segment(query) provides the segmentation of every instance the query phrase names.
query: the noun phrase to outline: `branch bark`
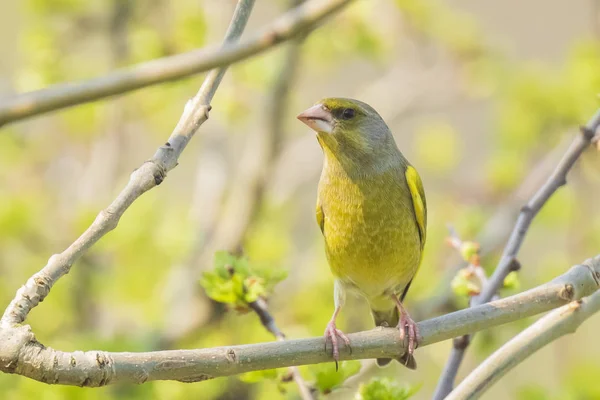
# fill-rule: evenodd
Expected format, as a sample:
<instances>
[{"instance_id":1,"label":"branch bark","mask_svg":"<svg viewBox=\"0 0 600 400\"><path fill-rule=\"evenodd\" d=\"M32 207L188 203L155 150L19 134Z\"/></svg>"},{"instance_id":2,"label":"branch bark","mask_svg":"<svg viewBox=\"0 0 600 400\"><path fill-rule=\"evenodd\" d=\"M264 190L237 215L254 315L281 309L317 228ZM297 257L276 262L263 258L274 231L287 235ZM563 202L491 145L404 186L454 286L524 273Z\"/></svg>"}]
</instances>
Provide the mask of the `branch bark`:
<instances>
[{"instance_id":1,"label":"branch bark","mask_svg":"<svg viewBox=\"0 0 600 400\"><path fill-rule=\"evenodd\" d=\"M0 105L0 126L47 112L120 94L148 86L177 79L229 65L262 52L303 32L312 30L325 18L334 13L352 0L310 0L286 13L247 40L220 47L213 47L154 60L110 73L104 76L77 83L58 84L47 88L19 95L5 102Z\"/></svg>"},{"instance_id":2,"label":"branch bark","mask_svg":"<svg viewBox=\"0 0 600 400\"><path fill-rule=\"evenodd\" d=\"M95 387L123 382L138 383L154 380L175 380L183 382L194 382L251 371L326 362L331 362L331 355L324 350L323 337L206 349L163 351L140 353L112 353L101 351L76 352L68 353L48 348L37 342L29 326L24 325L0 330L0 370L7 373L14 373L47 383ZM514 296L428 320L419 323L420 345L425 346L454 337L532 316L594 293L598 288L597 278L600 274L600 255L572 268L568 272L546 284ZM397 358L405 351L394 328L379 328L349 335L353 344L351 353L345 347L339 356L343 360L385 357Z\"/></svg>"},{"instance_id":3,"label":"branch bark","mask_svg":"<svg viewBox=\"0 0 600 400\"><path fill-rule=\"evenodd\" d=\"M597 132L600 125L600 109L595 114L581 130L580 134L575 138L551 175L547 180L522 208L499 263L487 283L483 286L481 294L475 297L471 303L475 306L489 302L501 287L506 277L511 271L519 268L517 256L533 219L551 196L562 186L566 184L566 176L574 164L588 146L597 139ZM440 378L433 398L439 400L443 399L452 391L458 370L470 341L472 337L468 335L455 341L448 361Z\"/></svg>"},{"instance_id":4,"label":"branch bark","mask_svg":"<svg viewBox=\"0 0 600 400\"><path fill-rule=\"evenodd\" d=\"M264 299L260 298L258 300L248 304L251 309L256 313L265 329L272 333L278 341L285 341L285 336L276 324L275 320L268 310L267 304ZM293 379L298 387L302 400L315 400L310 389L306 384L296 366L291 366L289 369Z\"/></svg>"},{"instance_id":5,"label":"branch bark","mask_svg":"<svg viewBox=\"0 0 600 400\"><path fill-rule=\"evenodd\" d=\"M582 323L600 310L600 292L596 292L590 296L570 303L552 311L505 344L489 357L461 382L450 394L446 399L450 400L467 399L477 399L496 382L509 371L538 350L567 334L574 333ZM600 275L595 278L600 279Z\"/></svg>"}]
</instances>

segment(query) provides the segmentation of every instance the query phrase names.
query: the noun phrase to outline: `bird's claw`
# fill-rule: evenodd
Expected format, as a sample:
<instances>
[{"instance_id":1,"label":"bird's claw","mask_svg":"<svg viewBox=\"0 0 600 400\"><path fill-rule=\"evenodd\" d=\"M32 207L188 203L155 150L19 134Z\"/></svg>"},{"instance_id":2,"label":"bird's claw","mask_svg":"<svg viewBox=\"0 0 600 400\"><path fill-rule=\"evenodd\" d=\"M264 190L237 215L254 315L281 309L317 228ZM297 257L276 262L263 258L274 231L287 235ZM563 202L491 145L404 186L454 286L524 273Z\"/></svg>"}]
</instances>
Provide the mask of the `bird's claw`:
<instances>
[{"instance_id":1,"label":"bird's claw","mask_svg":"<svg viewBox=\"0 0 600 400\"><path fill-rule=\"evenodd\" d=\"M400 318L398 326L401 341L404 342L406 338L408 338L407 349L407 354L412 355L418 344L418 326L406 312L402 312Z\"/></svg>"},{"instance_id":2,"label":"bird's claw","mask_svg":"<svg viewBox=\"0 0 600 400\"><path fill-rule=\"evenodd\" d=\"M339 329L338 330L334 321L330 321L327 326L324 333L325 345L325 350L326 352L327 344L328 340L331 340L332 346L332 355L336 365L336 371L338 371L339 351L338 341L338 337L343 340L345 344L349 349L352 353L352 349L350 345L350 341L348 337Z\"/></svg>"}]
</instances>

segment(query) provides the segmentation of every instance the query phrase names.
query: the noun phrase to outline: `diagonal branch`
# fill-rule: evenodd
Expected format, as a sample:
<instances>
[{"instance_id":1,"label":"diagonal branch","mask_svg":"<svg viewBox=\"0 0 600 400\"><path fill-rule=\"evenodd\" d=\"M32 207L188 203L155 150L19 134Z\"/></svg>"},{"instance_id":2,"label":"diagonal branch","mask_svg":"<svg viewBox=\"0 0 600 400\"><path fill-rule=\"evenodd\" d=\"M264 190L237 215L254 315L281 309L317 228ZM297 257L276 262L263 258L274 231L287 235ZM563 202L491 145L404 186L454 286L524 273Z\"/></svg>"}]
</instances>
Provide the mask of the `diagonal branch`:
<instances>
[{"instance_id":1,"label":"diagonal branch","mask_svg":"<svg viewBox=\"0 0 600 400\"><path fill-rule=\"evenodd\" d=\"M566 176L574 164L588 146L598 138L597 132L600 125L600 109L588 122L587 125L581 128L581 133L575 138L563 157L549 178L522 208L507 244L498 265L482 290L482 293L473 299L474 306L489 302L501 287L506 277L511 271L519 268L517 256L529 228L534 218L550 197L562 186L566 184ZM440 378L433 398L439 400L443 399L452 391L458 370L471 339L470 335L455 340L449 359Z\"/></svg>"},{"instance_id":2,"label":"diagonal branch","mask_svg":"<svg viewBox=\"0 0 600 400\"><path fill-rule=\"evenodd\" d=\"M219 48L213 47L154 60L110 73L104 76L77 83L58 84L47 88L19 95L0 104L0 126L40 114L124 93L148 86L181 78L231 64L262 52L303 32L312 30L325 18L334 13L352 0L310 0L286 13L245 41L229 44ZM206 93L211 97L215 93Z\"/></svg>"},{"instance_id":3,"label":"diagonal branch","mask_svg":"<svg viewBox=\"0 0 600 400\"><path fill-rule=\"evenodd\" d=\"M45 347L36 340L29 326L19 326L12 329L0 329L0 370L7 373L14 373L47 383L95 387L124 382L142 383L153 380L175 380L183 382L194 382L252 371L326 362L331 361L331 355L324 350L322 337L255 344L192 350L181 350L140 353L114 353L95 351L66 353ZM496 326L541 313L589 295L598 290L597 276L600 276L600 255L572 268L568 272L546 284L514 296L462 310L419 323L420 345L425 346L472 332ZM353 344L351 353L345 347L339 356L342 360L385 357L397 358L405 351L394 328L379 328L349 335Z\"/></svg>"},{"instance_id":4,"label":"diagonal branch","mask_svg":"<svg viewBox=\"0 0 600 400\"><path fill-rule=\"evenodd\" d=\"M447 398L448 400L469 399L476 399L509 371L538 350L567 334L574 333L582 323L600 310L600 292L595 292L591 296L575 301L554 310L542 318L501 347L465 378L451 393Z\"/></svg>"},{"instance_id":5,"label":"diagonal branch","mask_svg":"<svg viewBox=\"0 0 600 400\"><path fill-rule=\"evenodd\" d=\"M166 321L165 341L171 342L195 331L204 322L197 311L198 285L197 279L199 272L211 265L213 257L216 251L224 250L233 253L240 253L247 233L256 220L262 204L268 182L275 168L274 164L279 154L285 133L284 119L290 100L291 88L300 65L302 45L307 33L302 33L289 43L274 83L266 106L268 119L266 128L259 128L250 133L236 169L234 177L227 190L228 194L223 200L222 205L211 222L199 227L190 253L183 264L172 269L174 283L168 287L171 293L168 307L170 311ZM297 6L298 0L292 0L293 6Z\"/></svg>"},{"instance_id":6,"label":"diagonal branch","mask_svg":"<svg viewBox=\"0 0 600 400\"><path fill-rule=\"evenodd\" d=\"M165 145L161 146L150 160L143 164L131 174L128 184L108 207L100 212L90 227L72 244L62 253L53 255L43 269L31 277L24 286L18 290L16 296L6 309L0 321L0 329L11 328L25 321L29 312L45 298L56 281L69 272L72 265L83 253L107 233L116 227L120 218L132 203L145 192L160 184L166 177L167 172L174 168L180 155L201 124L207 120L212 98L225 72L226 66L209 73L195 97L189 100L177 125ZM255 1L251 0L239 0L226 35L225 43L237 40L244 29Z\"/></svg>"}]
</instances>

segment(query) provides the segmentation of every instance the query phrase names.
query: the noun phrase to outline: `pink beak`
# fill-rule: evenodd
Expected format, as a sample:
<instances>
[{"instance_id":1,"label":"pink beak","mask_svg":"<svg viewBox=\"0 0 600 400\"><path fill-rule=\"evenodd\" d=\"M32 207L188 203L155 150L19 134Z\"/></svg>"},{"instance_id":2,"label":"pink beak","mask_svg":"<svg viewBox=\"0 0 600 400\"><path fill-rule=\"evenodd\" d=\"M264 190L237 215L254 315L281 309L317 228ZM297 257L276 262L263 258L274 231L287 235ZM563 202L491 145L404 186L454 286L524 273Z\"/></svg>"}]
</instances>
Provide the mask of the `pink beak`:
<instances>
[{"instance_id":1,"label":"pink beak","mask_svg":"<svg viewBox=\"0 0 600 400\"><path fill-rule=\"evenodd\" d=\"M321 132L330 133L333 131L334 122L331 113L321 104L316 104L299 114L297 118L308 126L312 129L317 132Z\"/></svg>"}]
</instances>

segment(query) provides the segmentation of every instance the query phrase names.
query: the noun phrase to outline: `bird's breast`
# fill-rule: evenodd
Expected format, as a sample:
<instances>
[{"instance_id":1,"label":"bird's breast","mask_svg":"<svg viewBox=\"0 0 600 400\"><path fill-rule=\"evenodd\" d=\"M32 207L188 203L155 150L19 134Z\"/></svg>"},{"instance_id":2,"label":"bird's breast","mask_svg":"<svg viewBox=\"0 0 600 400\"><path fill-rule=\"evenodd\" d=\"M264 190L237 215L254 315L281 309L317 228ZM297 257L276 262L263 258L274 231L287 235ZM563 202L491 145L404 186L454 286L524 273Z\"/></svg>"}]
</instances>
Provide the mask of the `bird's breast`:
<instances>
[{"instance_id":1,"label":"bird's breast","mask_svg":"<svg viewBox=\"0 0 600 400\"><path fill-rule=\"evenodd\" d=\"M402 170L393 170L376 176L353 179L339 175L331 176L324 171L319 187L319 200L324 214L323 229L327 256L333 274L348 284L354 287L366 297L371 298L399 292L408 284L416 272L420 259L420 240L411 198Z\"/></svg>"}]
</instances>

